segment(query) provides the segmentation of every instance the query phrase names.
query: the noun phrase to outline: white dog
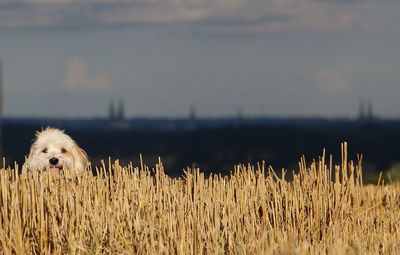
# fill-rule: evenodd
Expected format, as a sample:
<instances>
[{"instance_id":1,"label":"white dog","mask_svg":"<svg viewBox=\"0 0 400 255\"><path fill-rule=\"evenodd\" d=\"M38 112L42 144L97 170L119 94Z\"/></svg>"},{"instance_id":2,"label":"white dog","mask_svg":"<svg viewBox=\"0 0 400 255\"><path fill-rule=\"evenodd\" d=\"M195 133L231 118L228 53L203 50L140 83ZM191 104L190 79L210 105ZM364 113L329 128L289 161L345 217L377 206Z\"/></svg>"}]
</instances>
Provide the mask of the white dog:
<instances>
[{"instance_id":1,"label":"white dog","mask_svg":"<svg viewBox=\"0 0 400 255\"><path fill-rule=\"evenodd\" d=\"M26 160L26 165L29 170L38 170L43 171L45 170L53 172L59 172L65 169L79 171L84 171L88 163L88 158L86 152L78 146L75 141L61 130L53 128L46 128L45 130L36 133L36 138L31 147L29 155Z\"/></svg>"}]
</instances>

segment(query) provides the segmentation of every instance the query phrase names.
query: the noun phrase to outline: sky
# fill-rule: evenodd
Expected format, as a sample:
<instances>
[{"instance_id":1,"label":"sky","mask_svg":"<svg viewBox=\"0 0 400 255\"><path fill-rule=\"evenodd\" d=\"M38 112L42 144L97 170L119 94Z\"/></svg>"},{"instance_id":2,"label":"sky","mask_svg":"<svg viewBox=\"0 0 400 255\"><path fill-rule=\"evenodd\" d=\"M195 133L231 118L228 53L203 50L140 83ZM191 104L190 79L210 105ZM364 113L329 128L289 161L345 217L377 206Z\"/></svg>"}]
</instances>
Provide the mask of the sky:
<instances>
[{"instance_id":1,"label":"sky","mask_svg":"<svg viewBox=\"0 0 400 255\"><path fill-rule=\"evenodd\" d=\"M195 106L198 115L204 117L219 117L234 116L240 111L246 116L302 117L319 116L356 118L360 102L372 102L375 114L383 118L400 118L400 36L398 25L400 21L400 2L396 0L134 0L0 0L0 59L4 65L5 102L4 115L10 117L29 117L86 118L107 116L110 101L124 100L126 117L184 117L189 115L191 105Z\"/></svg>"}]
</instances>

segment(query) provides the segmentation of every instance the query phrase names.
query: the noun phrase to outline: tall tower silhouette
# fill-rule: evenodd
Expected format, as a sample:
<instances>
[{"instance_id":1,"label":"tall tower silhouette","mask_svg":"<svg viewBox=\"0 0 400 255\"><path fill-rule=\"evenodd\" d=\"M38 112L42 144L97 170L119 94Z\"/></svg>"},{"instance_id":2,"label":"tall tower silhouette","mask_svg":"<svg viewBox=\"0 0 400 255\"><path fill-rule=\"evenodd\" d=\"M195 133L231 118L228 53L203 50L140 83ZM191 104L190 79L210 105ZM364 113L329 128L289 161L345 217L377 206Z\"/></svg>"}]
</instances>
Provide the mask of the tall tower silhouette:
<instances>
[{"instance_id":1,"label":"tall tower silhouette","mask_svg":"<svg viewBox=\"0 0 400 255\"><path fill-rule=\"evenodd\" d=\"M367 110L367 118L370 122L371 121L374 119L373 108L372 100L371 99L368 101Z\"/></svg>"},{"instance_id":2,"label":"tall tower silhouette","mask_svg":"<svg viewBox=\"0 0 400 255\"><path fill-rule=\"evenodd\" d=\"M116 115L115 112L114 101L112 100L110 100L109 105L109 120L115 120Z\"/></svg>"},{"instance_id":3,"label":"tall tower silhouette","mask_svg":"<svg viewBox=\"0 0 400 255\"><path fill-rule=\"evenodd\" d=\"M123 99L120 99L118 105L118 111L117 116L118 120L124 120L125 118L125 114L124 103Z\"/></svg>"},{"instance_id":4,"label":"tall tower silhouette","mask_svg":"<svg viewBox=\"0 0 400 255\"><path fill-rule=\"evenodd\" d=\"M359 120L361 121L365 120L366 116L365 111L364 101L362 100L360 100L359 109Z\"/></svg>"},{"instance_id":5,"label":"tall tower silhouette","mask_svg":"<svg viewBox=\"0 0 400 255\"><path fill-rule=\"evenodd\" d=\"M189 117L191 121L196 121L197 119L196 109L195 105L191 104L190 109Z\"/></svg>"},{"instance_id":6,"label":"tall tower silhouette","mask_svg":"<svg viewBox=\"0 0 400 255\"><path fill-rule=\"evenodd\" d=\"M3 116L4 98L3 93L4 82L3 71L3 64L1 60L0 61L0 158L4 157L3 156L3 132L2 128L3 124L2 122Z\"/></svg>"}]
</instances>

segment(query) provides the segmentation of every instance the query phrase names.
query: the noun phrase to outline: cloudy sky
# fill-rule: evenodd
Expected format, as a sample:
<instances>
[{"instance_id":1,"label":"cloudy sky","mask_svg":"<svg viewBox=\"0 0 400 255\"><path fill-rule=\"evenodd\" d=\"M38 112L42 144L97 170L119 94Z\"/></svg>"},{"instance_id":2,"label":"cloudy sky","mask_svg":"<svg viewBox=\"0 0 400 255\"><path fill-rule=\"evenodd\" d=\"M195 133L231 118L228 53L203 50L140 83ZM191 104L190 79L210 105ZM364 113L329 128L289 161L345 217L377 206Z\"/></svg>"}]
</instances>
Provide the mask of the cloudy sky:
<instances>
[{"instance_id":1,"label":"cloudy sky","mask_svg":"<svg viewBox=\"0 0 400 255\"><path fill-rule=\"evenodd\" d=\"M190 105L195 105L200 116L234 116L240 109L245 115L356 117L360 100L373 102L375 112L381 117L400 118L400 35L398 27L400 23L400 4L398 0L130 0L0 0L0 58L4 64L5 82L5 115L21 117L35 116L68 117L106 116L110 100L124 99L128 116L163 116L172 117L188 115Z\"/></svg>"}]
</instances>

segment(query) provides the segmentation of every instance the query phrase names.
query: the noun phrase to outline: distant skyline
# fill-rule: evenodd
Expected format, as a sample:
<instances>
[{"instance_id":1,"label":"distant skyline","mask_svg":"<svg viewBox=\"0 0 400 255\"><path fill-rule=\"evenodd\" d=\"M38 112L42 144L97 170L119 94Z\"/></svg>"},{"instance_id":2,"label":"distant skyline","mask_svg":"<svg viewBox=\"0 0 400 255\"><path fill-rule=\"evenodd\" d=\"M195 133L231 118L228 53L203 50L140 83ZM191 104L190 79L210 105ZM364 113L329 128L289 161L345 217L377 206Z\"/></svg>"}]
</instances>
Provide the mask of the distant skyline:
<instances>
[{"instance_id":1,"label":"distant skyline","mask_svg":"<svg viewBox=\"0 0 400 255\"><path fill-rule=\"evenodd\" d=\"M239 110L244 116L316 116L357 118L360 101L371 101L376 115L383 118L400 118L400 35L398 31L400 4L397 0L143 0L136 1L120 0L64 0L55 2L48 0L0 0L0 59L4 65L5 103L4 110L5 116L28 117L107 117L110 100L124 99L126 117L188 117L193 106L198 117L213 117L236 116Z\"/></svg>"}]
</instances>

